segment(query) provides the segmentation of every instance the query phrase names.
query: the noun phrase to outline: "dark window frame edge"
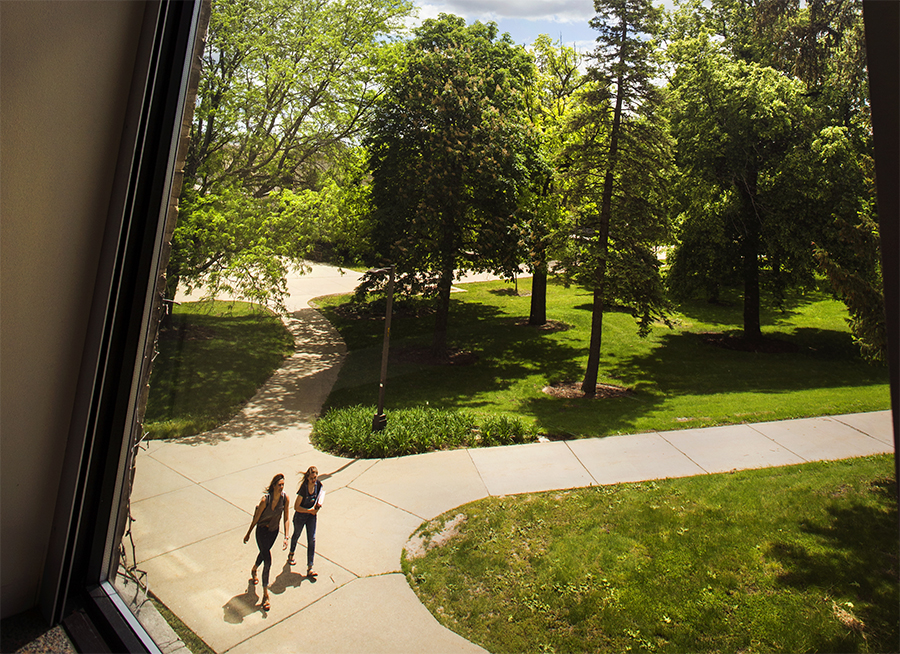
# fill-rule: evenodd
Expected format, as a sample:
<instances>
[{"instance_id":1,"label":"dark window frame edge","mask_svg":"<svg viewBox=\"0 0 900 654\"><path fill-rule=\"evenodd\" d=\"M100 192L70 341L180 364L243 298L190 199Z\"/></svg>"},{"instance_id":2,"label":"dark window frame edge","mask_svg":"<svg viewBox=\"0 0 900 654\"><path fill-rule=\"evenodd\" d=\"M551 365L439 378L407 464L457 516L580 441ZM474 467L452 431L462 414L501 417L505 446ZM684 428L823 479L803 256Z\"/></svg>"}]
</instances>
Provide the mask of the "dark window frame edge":
<instances>
[{"instance_id":1,"label":"dark window frame edge","mask_svg":"<svg viewBox=\"0 0 900 654\"><path fill-rule=\"evenodd\" d=\"M176 169L187 141L182 129L192 116L192 64L201 51L209 15L209 0L155 0L146 3L99 265L80 374L40 596L41 612L55 625L77 610L113 651L160 651L111 584L118 567L118 549L126 519L122 512L128 501L126 481L139 425L135 410L149 371L148 353L157 332L152 316L158 316L160 273L168 254L167 233L181 181L181 169Z\"/></svg>"}]
</instances>

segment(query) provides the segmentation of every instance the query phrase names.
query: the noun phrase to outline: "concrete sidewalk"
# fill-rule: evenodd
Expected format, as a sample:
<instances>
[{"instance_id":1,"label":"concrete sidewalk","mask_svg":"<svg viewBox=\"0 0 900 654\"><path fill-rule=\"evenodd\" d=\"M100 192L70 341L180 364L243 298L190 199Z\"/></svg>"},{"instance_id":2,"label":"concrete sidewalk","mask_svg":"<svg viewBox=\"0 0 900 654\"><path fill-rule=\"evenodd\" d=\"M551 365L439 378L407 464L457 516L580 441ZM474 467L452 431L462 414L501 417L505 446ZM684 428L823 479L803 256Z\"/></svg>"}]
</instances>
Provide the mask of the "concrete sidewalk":
<instances>
[{"instance_id":1,"label":"concrete sidewalk","mask_svg":"<svg viewBox=\"0 0 900 654\"><path fill-rule=\"evenodd\" d=\"M355 284L356 275L341 276L335 269L314 269L312 276L291 281L291 324L299 349L233 421L215 431L180 441L153 441L139 456L132 500L133 530L139 568L147 572L150 589L217 652L463 652L484 650L442 627L420 603L400 572L400 555L412 532L423 522L470 501L490 496L719 472L893 452L890 412L883 412L504 447L441 452L383 460L344 459L319 452L309 442L310 424L335 380L345 352L339 336L317 311L301 305L317 294L345 292ZM257 552L254 539L242 544L255 504L274 473L286 474L286 489L292 497L303 471L312 464L317 467L328 491L318 524L315 581L305 579L305 534L298 545L298 566L290 567L276 540L270 589L272 610L260 611L261 589L247 582Z\"/></svg>"}]
</instances>

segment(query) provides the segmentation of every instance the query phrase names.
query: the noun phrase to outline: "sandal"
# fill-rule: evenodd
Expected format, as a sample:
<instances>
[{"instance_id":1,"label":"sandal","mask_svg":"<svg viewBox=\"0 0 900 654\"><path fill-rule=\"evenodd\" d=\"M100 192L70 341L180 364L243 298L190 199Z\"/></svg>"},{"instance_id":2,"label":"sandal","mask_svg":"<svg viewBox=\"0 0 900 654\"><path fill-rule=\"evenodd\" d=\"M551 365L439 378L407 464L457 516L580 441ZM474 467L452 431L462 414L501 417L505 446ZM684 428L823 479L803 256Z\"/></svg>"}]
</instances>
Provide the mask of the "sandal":
<instances>
[{"instance_id":1,"label":"sandal","mask_svg":"<svg viewBox=\"0 0 900 654\"><path fill-rule=\"evenodd\" d=\"M264 611L269 611L271 607L270 606L270 602L268 597L263 600L263 601L261 605L261 609Z\"/></svg>"},{"instance_id":2,"label":"sandal","mask_svg":"<svg viewBox=\"0 0 900 654\"><path fill-rule=\"evenodd\" d=\"M255 570L251 570L251 576L250 581L253 585L257 585L259 582L258 578L257 573Z\"/></svg>"},{"instance_id":3,"label":"sandal","mask_svg":"<svg viewBox=\"0 0 900 654\"><path fill-rule=\"evenodd\" d=\"M318 573L309 568L307 571L307 577L310 578L314 578L318 576Z\"/></svg>"},{"instance_id":4,"label":"sandal","mask_svg":"<svg viewBox=\"0 0 900 654\"><path fill-rule=\"evenodd\" d=\"M290 565L295 565L296 563L293 552L290 552L288 556L287 563Z\"/></svg>"}]
</instances>

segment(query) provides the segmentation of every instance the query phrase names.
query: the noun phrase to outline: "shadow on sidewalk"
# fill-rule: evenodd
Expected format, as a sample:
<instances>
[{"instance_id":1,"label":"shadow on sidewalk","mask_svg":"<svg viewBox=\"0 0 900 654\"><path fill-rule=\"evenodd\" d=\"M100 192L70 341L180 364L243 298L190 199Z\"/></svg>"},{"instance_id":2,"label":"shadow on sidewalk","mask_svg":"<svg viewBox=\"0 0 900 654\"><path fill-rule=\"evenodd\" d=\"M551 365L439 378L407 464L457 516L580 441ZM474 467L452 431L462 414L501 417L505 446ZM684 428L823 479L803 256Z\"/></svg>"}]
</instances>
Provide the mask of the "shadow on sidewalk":
<instances>
[{"instance_id":1,"label":"shadow on sidewalk","mask_svg":"<svg viewBox=\"0 0 900 654\"><path fill-rule=\"evenodd\" d=\"M248 582L248 587L246 592L232 598L223 606L224 616L224 621L233 624L238 624L242 623L245 617L255 612L263 610L257 604L259 597L256 590L256 586L252 582Z\"/></svg>"},{"instance_id":2,"label":"shadow on sidewalk","mask_svg":"<svg viewBox=\"0 0 900 654\"><path fill-rule=\"evenodd\" d=\"M306 570L299 562L305 561L305 550L299 549L296 554L298 565L292 568L286 561L281 571L269 586L270 592L277 595L284 593L288 588L295 587L300 587L304 582L311 583L316 583L315 578L309 579L301 572L294 572L294 570Z\"/></svg>"}]
</instances>

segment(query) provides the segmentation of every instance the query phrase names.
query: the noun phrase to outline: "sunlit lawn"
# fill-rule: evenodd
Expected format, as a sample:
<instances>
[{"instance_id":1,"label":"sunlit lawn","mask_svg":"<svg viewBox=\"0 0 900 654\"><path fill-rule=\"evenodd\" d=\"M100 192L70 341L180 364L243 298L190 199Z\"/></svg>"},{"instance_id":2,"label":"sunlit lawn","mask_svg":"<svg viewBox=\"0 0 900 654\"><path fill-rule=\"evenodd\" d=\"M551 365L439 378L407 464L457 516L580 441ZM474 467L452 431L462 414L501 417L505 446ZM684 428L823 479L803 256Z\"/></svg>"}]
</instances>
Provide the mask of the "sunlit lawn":
<instances>
[{"instance_id":1,"label":"sunlit lawn","mask_svg":"<svg viewBox=\"0 0 900 654\"><path fill-rule=\"evenodd\" d=\"M534 421L537 429L554 436L595 436L889 409L887 367L870 365L861 360L847 328L845 306L821 291L791 298L785 311L764 310L763 335L796 345L796 353L772 354L733 351L704 344L698 333L740 330L742 309L737 295L725 307L696 302L677 305L674 330L658 324L647 339L638 338L633 318L624 312L608 311L605 317L599 382L626 387L633 394L615 399L556 399L541 391L553 382L580 380L584 374L590 325L590 293L552 282L548 294L548 318L563 325L560 331L543 331L524 325L529 309L530 279L522 279L517 294L510 283L494 282L465 285L466 292L453 295L450 329L451 344L478 356L474 365L434 366L391 358L386 389L386 409L425 405L519 415ZM383 331L382 319L354 320L333 309L347 298L321 298L323 311L340 330L351 351L327 405L333 407L376 403ZM394 353L430 344L433 316L414 316L400 307L393 317L391 346Z\"/></svg>"},{"instance_id":2,"label":"sunlit lawn","mask_svg":"<svg viewBox=\"0 0 900 654\"><path fill-rule=\"evenodd\" d=\"M518 496L492 497L454 509L418 530L426 544L436 545L422 557L404 556L403 569L420 599L444 625L492 652L897 652L900 622L896 488L891 455L853 460ZM440 538L443 526L459 520L456 534L449 530Z\"/></svg>"}]
</instances>

